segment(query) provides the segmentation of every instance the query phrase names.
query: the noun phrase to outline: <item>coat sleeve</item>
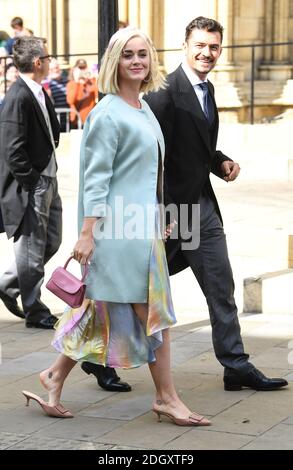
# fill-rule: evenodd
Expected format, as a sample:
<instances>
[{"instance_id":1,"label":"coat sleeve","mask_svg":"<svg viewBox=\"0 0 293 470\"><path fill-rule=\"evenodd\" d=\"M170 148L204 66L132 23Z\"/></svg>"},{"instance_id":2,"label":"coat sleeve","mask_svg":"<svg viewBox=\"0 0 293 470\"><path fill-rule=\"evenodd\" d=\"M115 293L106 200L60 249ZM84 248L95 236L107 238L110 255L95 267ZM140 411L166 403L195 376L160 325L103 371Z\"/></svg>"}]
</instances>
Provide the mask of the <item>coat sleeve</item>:
<instances>
[{"instance_id":1,"label":"coat sleeve","mask_svg":"<svg viewBox=\"0 0 293 470\"><path fill-rule=\"evenodd\" d=\"M223 177L222 171L221 170L221 164L225 161L232 161L230 158L225 155L220 151L216 151L214 157L212 161L211 168L211 172L217 176L222 179ZM212 92L213 97L215 93L213 84L210 81L209 84L212 91Z\"/></svg>"},{"instance_id":2,"label":"coat sleeve","mask_svg":"<svg viewBox=\"0 0 293 470\"><path fill-rule=\"evenodd\" d=\"M113 172L113 163L118 149L119 133L119 129L110 116L106 114L98 115L91 114L88 119L85 131L84 143L82 147L82 152L81 159L84 165L83 197L84 217L106 217L107 213L107 198L109 191L110 182Z\"/></svg>"},{"instance_id":3,"label":"coat sleeve","mask_svg":"<svg viewBox=\"0 0 293 470\"><path fill-rule=\"evenodd\" d=\"M164 137L165 145L165 152L164 167L166 168L168 165L168 157L171 153L172 149L174 133L175 121L175 109L173 101L170 92L166 89L162 89L157 92L152 92L148 94L143 97L148 104L155 115L159 123ZM164 202L166 206L173 203L172 199L169 192L168 186L167 175L166 171L164 171Z\"/></svg>"},{"instance_id":4,"label":"coat sleeve","mask_svg":"<svg viewBox=\"0 0 293 470\"><path fill-rule=\"evenodd\" d=\"M234 161L225 155L220 151L216 151L215 154L214 158L212 162L211 169L212 173L219 177L219 178L223 179L223 175L221 169L221 164L225 161Z\"/></svg>"},{"instance_id":5,"label":"coat sleeve","mask_svg":"<svg viewBox=\"0 0 293 470\"><path fill-rule=\"evenodd\" d=\"M28 137L28 116L31 111L27 102L19 97L13 99L8 98L3 107L0 120L0 152L6 163L11 173L17 182L27 191L33 189L39 179L40 175L32 166L29 156L26 149Z\"/></svg>"}]
</instances>

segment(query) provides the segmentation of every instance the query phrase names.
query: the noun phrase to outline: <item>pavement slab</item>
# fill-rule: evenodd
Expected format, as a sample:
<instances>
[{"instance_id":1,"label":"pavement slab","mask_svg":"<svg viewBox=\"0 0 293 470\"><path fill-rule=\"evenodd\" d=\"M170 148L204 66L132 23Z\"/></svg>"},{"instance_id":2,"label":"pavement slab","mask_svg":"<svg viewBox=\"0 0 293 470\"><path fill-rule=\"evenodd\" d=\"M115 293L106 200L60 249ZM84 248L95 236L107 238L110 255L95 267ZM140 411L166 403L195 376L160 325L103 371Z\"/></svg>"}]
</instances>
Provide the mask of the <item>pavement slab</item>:
<instances>
[{"instance_id":1,"label":"pavement slab","mask_svg":"<svg viewBox=\"0 0 293 470\"><path fill-rule=\"evenodd\" d=\"M274 426L269 430L261 435L251 442L243 447L243 450L293 450L293 427L285 424L281 424Z\"/></svg>"},{"instance_id":2,"label":"pavement slab","mask_svg":"<svg viewBox=\"0 0 293 470\"><path fill-rule=\"evenodd\" d=\"M251 394L244 400L242 400L213 417L213 430L218 431L231 432L237 434L245 434L257 436L265 432L275 425L280 423L293 413L292 386L285 389L272 392L256 392ZM226 392L231 393L239 394L237 392Z\"/></svg>"},{"instance_id":3,"label":"pavement slab","mask_svg":"<svg viewBox=\"0 0 293 470\"><path fill-rule=\"evenodd\" d=\"M283 421L283 424L293 425L293 415L287 418L287 419Z\"/></svg>"},{"instance_id":4,"label":"pavement slab","mask_svg":"<svg viewBox=\"0 0 293 470\"><path fill-rule=\"evenodd\" d=\"M89 450L108 450L112 448L112 446L102 444L94 443L90 441L85 442L81 440L63 439L59 438L51 438L40 436L33 435L9 448L7 450Z\"/></svg>"},{"instance_id":5,"label":"pavement slab","mask_svg":"<svg viewBox=\"0 0 293 470\"><path fill-rule=\"evenodd\" d=\"M252 436L246 436L237 434L220 432L216 432L206 427L202 427L200 428L193 428L183 434L179 437L166 444L163 448L167 450L206 450L208 442L208 450L237 450L248 444L252 440Z\"/></svg>"},{"instance_id":6,"label":"pavement slab","mask_svg":"<svg viewBox=\"0 0 293 470\"><path fill-rule=\"evenodd\" d=\"M66 419L62 420L60 419L56 422L45 428L43 428L35 433L34 436L39 437L60 438L64 438L64 436L70 436L74 440L98 442L100 441L100 437L113 430L121 426L121 421L115 419L93 418L79 414L77 414L75 419Z\"/></svg>"},{"instance_id":7,"label":"pavement slab","mask_svg":"<svg viewBox=\"0 0 293 470\"><path fill-rule=\"evenodd\" d=\"M178 339L173 342L171 346L171 359L172 367L176 367L181 364L184 363L190 359L194 358L200 355L204 352L209 351L211 348L210 344L205 342L196 342L188 340L181 339Z\"/></svg>"},{"instance_id":8,"label":"pavement slab","mask_svg":"<svg viewBox=\"0 0 293 470\"><path fill-rule=\"evenodd\" d=\"M269 348L259 354L254 355L253 362L256 367L261 369L267 367L273 368L288 369L293 371L293 364L290 364L288 357L289 353L289 349L282 348L276 347L272 347L274 348Z\"/></svg>"},{"instance_id":9,"label":"pavement slab","mask_svg":"<svg viewBox=\"0 0 293 470\"><path fill-rule=\"evenodd\" d=\"M41 351L37 351L29 354L23 355L17 358L3 361L0 367L0 377L10 375L12 371L14 374L27 375L39 372L48 367L54 362L58 355L57 353L53 352L53 348L51 353L45 353Z\"/></svg>"},{"instance_id":10,"label":"pavement slab","mask_svg":"<svg viewBox=\"0 0 293 470\"><path fill-rule=\"evenodd\" d=\"M190 390L184 386L180 387L180 384L178 388L181 398L192 410L204 415L212 416L213 417L239 403L246 402L248 397L255 393L255 391L248 389L244 389L236 393L224 391L222 384L222 376L220 379L214 376L204 375L206 376L201 376L201 383L195 388Z\"/></svg>"},{"instance_id":11,"label":"pavement slab","mask_svg":"<svg viewBox=\"0 0 293 470\"><path fill-rule=\"evenodd\" d=\"M104 435L99 441L109 444L113 443L124 446L130 444L136 447L140 447L148 449L161 449L170 441L178 437L183 433L187 432L188 428L174 425L171 421L166 421L159 423L153 412L148 412L147 414L129 422L110 432Z\"/></svg>"},{"instance_id":12,"label":"pavement slab","mask_svg":"<svg viewBox=\"0 0 293 470\"><path fill-rule=\"evenodd\" d=\"M4 432L0 432L0 450L4 450L10 448L15 448L16 445L26 439L28 436L24 434L20 434Z\"/></svg>"},{"instance_id":13,"label":"pavement slab","mask_svg":"<svg viewBox=\"0 0 293 470\"><path fill-rule=\"evenodd\" d=\"M101 403L95 405L89 406L86 410L80 413L84 416L100 418L106 418L111 416L111 419L118 419L124 421L130 421L139 416L144 414L150 410L153 398L153 394L148 394L142 393L136 394L128 393L126 398L125 394L113 397L105 400Z\"/></svg>"}]
</instances>

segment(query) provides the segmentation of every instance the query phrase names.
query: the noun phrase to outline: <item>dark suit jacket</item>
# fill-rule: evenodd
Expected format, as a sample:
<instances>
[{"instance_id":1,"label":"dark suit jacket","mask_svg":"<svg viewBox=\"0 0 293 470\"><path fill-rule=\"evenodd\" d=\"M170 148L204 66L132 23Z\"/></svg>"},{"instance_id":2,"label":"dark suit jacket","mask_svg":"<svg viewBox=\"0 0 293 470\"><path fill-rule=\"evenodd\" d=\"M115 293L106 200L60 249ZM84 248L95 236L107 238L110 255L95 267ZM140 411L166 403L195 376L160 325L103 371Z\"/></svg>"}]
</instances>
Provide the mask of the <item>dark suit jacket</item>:
<instances>
[{"instance_id":1,"label":"dark suit jacket","mask_svg":"<svg viewBox=\"0 0 293 470\"><path fill-rule=\"evenodd\" d=\"M10 88L1 107L0 118L0 197L3 222L8 238L14 235L21 222L28 203L28 192L34 189L39 179L40 174L47 166L52 155L53 149L49 133L42 110L30 89L20 77ZM47 109L49 114L55 143L58 147L59 139L59 123L50 99L44 90Z\"/></svg>"},{"instance_id":2,"label":"dark suit jacket","mask_svg":"<svg viewBox=\"0 0 293 470\"><path fill-rule=\"evenodd\" d=\"M230 159L221 152L216 150L219 123L218 114L214 97L214 86L208 81L209 90L213 100L215 109L215 119L211 128L209 126L193 88L180 65L174 72L167 76L168 85L166 89L147 94L144 98L148 103L160 123L165 140L166 149L165 158L165 204L172 202L178 206L186 203L190 208L191 204L196 204L203 189L214 200L217 211L221 219L219 207L209 179L210 171L222 178L220 169L222 162ZM184 269L188 266L180 250L180 242L170 239L166 244L167 255L170 274L174 274Z\"/></svg>"},{"instance_id":3,"label":"dark suit jacket","mask_svg":"<svg viewBox=\"0 0 293 470\"><path fill-rule=\"evenodd\" d=\"M1 208L0 209L0 233L1 233L5 232L5 228L4 227L2 215Z\"/></svg>"}]
</instances>

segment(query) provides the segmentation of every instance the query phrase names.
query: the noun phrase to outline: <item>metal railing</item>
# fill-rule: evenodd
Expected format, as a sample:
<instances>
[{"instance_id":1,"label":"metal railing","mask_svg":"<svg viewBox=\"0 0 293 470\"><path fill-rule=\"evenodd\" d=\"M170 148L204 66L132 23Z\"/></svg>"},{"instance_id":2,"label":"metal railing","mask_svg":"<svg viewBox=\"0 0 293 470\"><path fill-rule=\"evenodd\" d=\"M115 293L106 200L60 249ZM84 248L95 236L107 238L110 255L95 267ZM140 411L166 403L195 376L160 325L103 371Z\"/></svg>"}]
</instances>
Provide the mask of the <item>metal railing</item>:
<instances>
[{"instance_id":1,"label":"metal railing","mask_svg":"<svg viewBox=\"0 0 293 470\"><path fill-rule=\"evenodd\" d=\"M231 45L223 46L223 49L232 49L249 48L251 49L250 74L250 98L249 103L250 113L249 111L250 119L250 124L253 125L255 120L254 118L255 98L255 92L256 70L256 53L255 55L256 48L262 47L266 47L285 46L283 45L293 46L293 41L289 41L287 42L277 42L269 43L251 44L235 45ZM180 52L182 49L157 49L157 53L163 52L161 53L168 52Z\"/></svg>"},{"instance_id":2,"label":"metal railing","mask_svg":"<svg viewBox=\"0 0 293 470\"><path fill-rule=\"evenodd\" d=\"M269 43L251 44L231 45L223 46L223 49L231 49L250 48L251 50L250 71L251 69L250 78L250 95L249 106L250 124L254 125L255 117L254 119L255 97L255 92L256 70L256 53L255 55L256 48L272 47L279 46L293 46L293 41L289 41L287 42L275 42ZM57 59L60 58L64 58L68 59L71 57L77 57L94 56L98 59L98 53L97 52L93 53L86 53L54 55ZM157 49L157 53L174 52L181 52L181 49L175 48L177 49ZM5 57L0 57L0 61L4 59L4 64L6 67L6 61L12 56L3 56ZM6 77L4 77L5 89L5 93L7 88L6 81Z\"/></svg>"},{"instance_id":3,"label":"metal railing","mask_svg":"<svg viewBox=\"0 0 293 470\"><path fill-rule=\"evenodd\" d=\"M77 129L82 129L82 121L79 113L77 110L70 108L64 108L56 107L55 110L58 119L60 124L61 124L61 119L62 114L64 116L65 114L65 132L69 132L71 128L70 121L70 116L71 112L76 114L77 122Z\"/></svg>"},{"instance_id":4,"label":"metal railing","mask_svg":"<svg viewBox=\"0 0 293 470\"><path fill-rule=\"evenodd\" d=\"M254 118L255 96L255 80L256 82L255 73L255 68L256 70L255 63L256 63L255 56L255 52L256 48L261 47L269 47L289 45L293 45L293 40L288 42L283 42L265 43L259 44L239 45L235 45L225 46L225 48L231 48L235 49L240 48L251 48L251 64L250 87L250 124L253 125L254 123Z\"/></svg>"}]
</instances>

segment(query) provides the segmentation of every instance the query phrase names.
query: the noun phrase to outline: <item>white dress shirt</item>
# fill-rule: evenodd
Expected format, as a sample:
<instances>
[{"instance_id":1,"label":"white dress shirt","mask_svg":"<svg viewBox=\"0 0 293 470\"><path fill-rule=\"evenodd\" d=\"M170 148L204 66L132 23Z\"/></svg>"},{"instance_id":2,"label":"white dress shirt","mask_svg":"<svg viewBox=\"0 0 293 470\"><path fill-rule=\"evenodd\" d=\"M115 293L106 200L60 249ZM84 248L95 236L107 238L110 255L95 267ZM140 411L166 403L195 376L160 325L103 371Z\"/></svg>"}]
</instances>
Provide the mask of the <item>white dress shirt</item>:
<instances>
[{"instance_id":1,"label":"white dress shirt","mask_svg":"<svg viewBox=\"0 0 293 470\"><path fill-rule=\"evenodd\" d=\"M198 76L195 71L192 70L188 63L186 59L184 59L181 65L181 66L192 86L193 87L201 106L201 107L204 112L204 93L202 89L198 85L202 83L207 82L207 79L203 81Z\"/></svg>"},{"instance_id":2,"label":"white dress shirt","mask_svg":"<svg viewBox=\"0 0 293 470\"><path fill-rule=\"evenodd\" d=\"M45 97L42 88L42 86L35 81L31 79L25 75L21 73L19 75L24 82L25 82L32 92L39 103L45 107L46 107L45 101Z\"/></svg>"}]
</instances>

